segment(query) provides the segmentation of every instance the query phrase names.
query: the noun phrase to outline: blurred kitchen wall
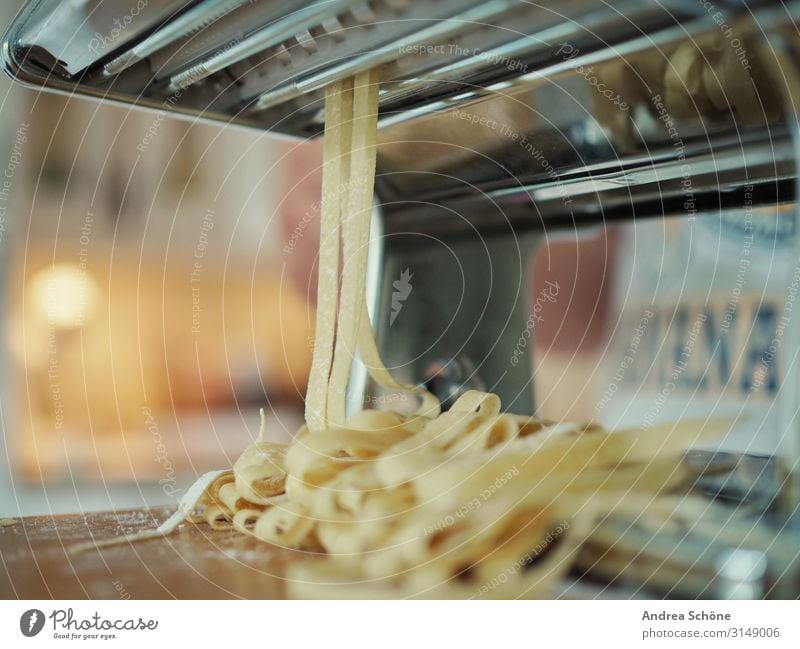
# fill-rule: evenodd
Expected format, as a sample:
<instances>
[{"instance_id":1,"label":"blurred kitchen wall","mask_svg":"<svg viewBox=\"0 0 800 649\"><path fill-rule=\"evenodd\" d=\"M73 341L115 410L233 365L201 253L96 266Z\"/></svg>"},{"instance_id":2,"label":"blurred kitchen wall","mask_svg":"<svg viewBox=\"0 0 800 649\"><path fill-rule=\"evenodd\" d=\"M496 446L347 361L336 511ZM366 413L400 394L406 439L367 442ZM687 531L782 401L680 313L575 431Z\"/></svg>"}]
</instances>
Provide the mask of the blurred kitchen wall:
<instances>
[{"instance_id":1,"label":"blurred kitchen wall","mask_svg":"<svg viewBox=\"0 0 800 649\"><path fill-rule=\"evenodd\" d=\"M270 436L284 440L301 424L302 402L310 359L313 313L307 296L314 291L308 280L316 249L313 217L300 238L292 229L319 196L319 146L281 140L259 133L177 120L162 113L140 111L20 88L2 79L0 143L13 178L1 200L0 243L2 258L3 381L0 396L4 444L0 480L0 516L174 503L198 473L230 465L258 430L258 409L266 408ZM0 8L3 29L17 9L9 1ZM284 253L291 240L293 254Z\"/></svg>"}]
</instances>

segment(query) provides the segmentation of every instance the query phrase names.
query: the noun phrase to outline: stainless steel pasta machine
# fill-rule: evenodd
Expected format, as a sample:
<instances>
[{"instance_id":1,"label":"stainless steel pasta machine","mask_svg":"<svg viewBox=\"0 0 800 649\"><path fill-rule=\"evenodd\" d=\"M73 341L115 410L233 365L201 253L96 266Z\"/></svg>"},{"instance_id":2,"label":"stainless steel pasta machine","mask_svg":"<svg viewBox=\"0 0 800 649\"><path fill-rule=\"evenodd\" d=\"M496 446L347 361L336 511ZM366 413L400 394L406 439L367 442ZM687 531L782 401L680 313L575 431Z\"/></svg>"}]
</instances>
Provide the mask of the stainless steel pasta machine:
<instances>
[{"instance_id":1,"label":"stainless steel pasta machine","mask_svg":"<svg viewBox=\"0 0 800 649\"><path fill-rule=\"evenodd\" d=\"M381 78L375 240L370 259L372 316L384 362L402 382L428 382L445 400L469 384L498 392L509 411L534 412L531 354L514 354L522 331L531 333L526 273L531 253L542 239L607 224L714 216L728 229L742 209L781 208L776 237L797 265L800 237L795 235L800 92L800 3L726 0L563 0L557 3L510 0L283 0L30 0L5 35L3 55L6 72L23 83L182 116L301 137L316 137L323 128L323 90L330 82L379 65ZM784 329L774 355L782 370L771 400L783 434L781 453L797 477L800 442L798 359L800 328L795 320ZM788 514L796 513L799 486L796 478L780 488ZM351 398L360 402L369 388L364 376ZM789 276L784 290L789 305L793 284ZM413 288L413 307L404 305Z\"/></svg>"}]
</instances>

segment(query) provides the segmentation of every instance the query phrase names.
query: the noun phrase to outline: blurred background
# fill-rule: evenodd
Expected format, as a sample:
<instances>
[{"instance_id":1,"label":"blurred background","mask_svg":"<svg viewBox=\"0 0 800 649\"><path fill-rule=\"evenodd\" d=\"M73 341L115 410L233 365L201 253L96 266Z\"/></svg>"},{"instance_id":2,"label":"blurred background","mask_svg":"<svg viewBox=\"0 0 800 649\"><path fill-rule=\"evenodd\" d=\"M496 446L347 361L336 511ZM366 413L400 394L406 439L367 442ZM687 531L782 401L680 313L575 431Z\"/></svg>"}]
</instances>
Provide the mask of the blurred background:
<instances>
[{"instance_id":1,"label":"blurred background","mask_svg":"<svg viewBox=\"0 0 800 649\"><path fill-rule=\"evenodd\" d=\"M0 517L175 503L199 473L230 465L258 432L258 408L266 408L269 438L286 440L302 424L302 402L313 343L314 302L321 150L318 142L289 141L260 133L178 120L163 113L138 111L24 88L0 79L0 164L6 162L0 187L0 317L2 321L0 416L3 438L0 459ZM604 230L594 237L556 243L539 255L531 291L538 294L545 281L559 281L569 298L545 304L534 347L542 415L591 417L591 391L579 391L600 347L607 278L610 234ZM0 5L0 25L5 29L22 3L10 0ZM578 259L591 272L578 283Z\"/></svg>"},{"instance_id":2,"label":"blurred background","mask_svg":"<svg viewBox=\"0 0 800 649\"><path fill-rule=\"evenodd\" d=\"M147 113L21 88L3 77L0 145L6 162L0 203L2 259L3 381L1 408L4 445L0 474L0 515L86 510L174 501L198 473L230 463L258 431L258 408L267 407L273 437L285 436L298 428L310 356L313 313L305 296L308 288L286 276L297 264L279 253L294 226L286 226L311 206L318 191L318 147L175 120L160 113ZM310 272L315 245L311 231L295 252ZM2 3L0 21L4 30L21 3Z\"/></svg>"}]
</instances>

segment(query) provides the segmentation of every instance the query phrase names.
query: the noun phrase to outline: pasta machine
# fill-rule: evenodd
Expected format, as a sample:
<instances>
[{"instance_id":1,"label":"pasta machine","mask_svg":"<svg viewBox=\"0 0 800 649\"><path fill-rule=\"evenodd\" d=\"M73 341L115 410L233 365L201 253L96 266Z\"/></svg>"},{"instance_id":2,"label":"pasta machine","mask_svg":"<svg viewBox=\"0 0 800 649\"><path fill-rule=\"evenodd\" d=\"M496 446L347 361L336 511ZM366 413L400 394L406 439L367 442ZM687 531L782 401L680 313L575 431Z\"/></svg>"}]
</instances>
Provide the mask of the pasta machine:
<instances>
[{"instance_id":1,"label":"pasta machine","mask_svg":"<svg viewBox=\"0 0 800 649\"><path fill-rule=\"evenodd\" d=\"M788 261L774 322L785 316L791 321L758 349L725 343L705 297L703 318L695 332L688 311L669 318L657 313L663 331L682 327L696 336L687 358L703 343L721 376L736 364L735 353L753 355L754 368L736 383L764 400L779 438L774 449L796 476L780 488L785 514L797 513L800 446L798 359L800 328L791 314L798 274L796 174L800 146L797 113L800 102L800 3L733 0L562 0L557 3L510 0L315 0L30 0L4 36L3 55L6 72L22 83L198 120L208 120L303 138L318 136L323 128L324 89L330 82L379 66L381 79L376 198L368 299L382 357L400 382L427 383L446 401L468 385L497 392L509 412L534 413L533 375L529 352L515 354L521 337L534 335L527 285L527 263L540 241L612 224L714 223L721 233L758 232ZM666 371L659 385L702 387L712 405L729 394L731 381L682 366L678 348L673 382ZM752 491L772 479L772 457L759 451L758 474L712 487L715 495ZM372 390L363 372L349 398L356 405ZM656 262L636 268L630 282L644 285ZM635 360L656 364L658 356L638 351ZM617 371L631 381L631 364L621 360ZM676 308L687 302L680 290L669 298ZM741 310L735 305L718 313L719 319ZM754 326L763 324L762 310L755 310ZM652 309L666 300L661 292Z\"/></svg>"}]
</instances>

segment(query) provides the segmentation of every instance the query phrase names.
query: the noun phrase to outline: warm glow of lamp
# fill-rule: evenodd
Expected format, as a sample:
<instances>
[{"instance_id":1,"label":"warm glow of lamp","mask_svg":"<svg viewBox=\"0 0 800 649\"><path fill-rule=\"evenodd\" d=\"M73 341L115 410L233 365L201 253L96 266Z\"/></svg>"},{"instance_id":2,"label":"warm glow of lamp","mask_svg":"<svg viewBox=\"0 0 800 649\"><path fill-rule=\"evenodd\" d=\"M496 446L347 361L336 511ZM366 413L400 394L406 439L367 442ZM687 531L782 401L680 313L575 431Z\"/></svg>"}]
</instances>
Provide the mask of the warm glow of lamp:
<instances>
[{"instance_id":1,"label":"warm glow of lamp","mask_svg":"<svg viewBox=\"0 0 800 649\"><path fill-rule=\"evenodd\" d=\"M84 269L72 264L56 264L38 272L31 278L28 288L28 295L38 311L46 319L48 324L58 328L76 328L82 326L86 317L91 314L97 302L98 292L94 281Z\"/></svg>"}]
</instances>

